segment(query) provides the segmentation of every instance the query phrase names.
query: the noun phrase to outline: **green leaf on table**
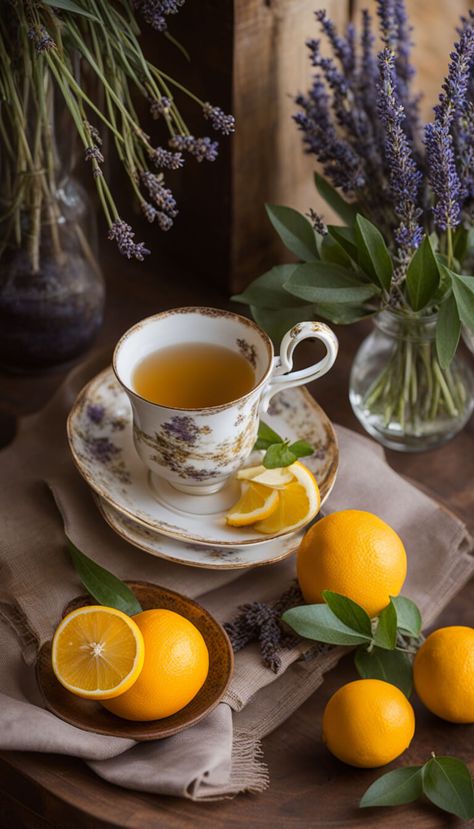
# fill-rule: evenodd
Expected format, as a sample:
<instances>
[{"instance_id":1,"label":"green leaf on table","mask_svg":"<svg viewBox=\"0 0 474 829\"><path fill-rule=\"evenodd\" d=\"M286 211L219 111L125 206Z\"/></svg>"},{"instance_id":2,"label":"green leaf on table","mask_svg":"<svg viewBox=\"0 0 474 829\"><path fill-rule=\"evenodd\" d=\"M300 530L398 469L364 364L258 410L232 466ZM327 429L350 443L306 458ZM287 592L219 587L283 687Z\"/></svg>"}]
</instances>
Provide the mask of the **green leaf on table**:
<instances>
[{"instance_id":1,"label":"green leaf on table","mask_svg":"<svg viewBox=\"0 0 474 829\"><path fill-rule=\"evenodd\" d=\"M438 262L429 236L425 235L422 242L413 255L408 266L406 279L407 285L408 297L412 308L416 311L422 310L433 297L439 285L440 277Z\"/></svg>"},{"instance_id":2,"label":"green leaf on table","mask_svg":"<svg viewBox=\"0 0 474 829\"><path fill-rule=\"evenodd\" d=\"M123 582L107 570L103 568L76 548L68 538L67 547L72 559L75 569L85 588L96 600L99 604L115 608L131 616L141 612L142 608L132 590Z\"/></svg>"},{"instance_id":3,"label":"green leaf on table","mask_svg":"<svg viewBox=\"0 0 474 829\"><path fill-rule=\"evenodd\" d=\"M269 218L273 226L287 248L303 261L312 261L319 258L314 229L311 224L305 217L295 209L285 206L274 205L266 204L265 206Z\"/></svg>"},{"instance_id":4,"label":"green leaf on table","mask_svg":"<svg viewBox=\"0 0 474 829\"><path fill-rule=\"evenodd\" d=\"M397 634L397 615L393 602L390 600L389 604L384 608L378 616L378 622L374 637L375 644L381 648L391 650L395 649Z\"/></svg>"},{"instance_id":5,"label":"green leaf on table","mask_svg":"<svg viewBox=\"0 0 474 829\"><path fill-rule=\"evenodd\" d=\"M316 310L314 306L305 302L300 303L300 307L294 307L298 301L294 297L293 300L285 290L287 307L278 309L269 308L252 305L250 309L253 318L260 327L265 330L272 340L276 347L279 347L284 335L296 324L308 320L312 320L316 318Z\"/></svg>"},{"instance_id":6,"label":"green leaf on table","mask_svg":"<svg viewBox=\"0 0 474 829\"><path fill-rule=\"evenodd\" d=\"M357 248L355 235L355 231L353 227L349 227L334 225L328 225L328 233L346 252L351 259L355 262L357 262Z\"/></svg>"},{"instance_id":7,"label":"green leaf on table","mask_svg":"<svg viewBox=\"0 0 474 829\"><path fill-rule=\"evenodd\" d=\"M455 298L460 319L465 326L474 332L474 276L470 276L457 274L451 271L450 273L452 281L453 292Z\"/></svg>"},{"instance_id":8,"label":"green leaf on table","mask_svg":"<svg viewBox=\"0 0 474 829\"><path fill-rule=\"evenodd\" d=\"M259 450L266 450L273 444L283 443L283 438L280 436L263 421L260 419L257 436L257 440L254 446L254 449Z\"/></svg>"},{"instance_id":9,"label":"green leaf on table","mask_svg":"<svg viewBox=\"0 0 474 829\"><path fill-rule=\"evenodd\" d=\"M362 678L380 679L396 686L409 698L413 684L411 660L407 654L396 650L386 650L375 646L371 651L361 646L355 652L354 660L357 671Z\"/></svg>"},{"instance_id":10,"label":"green leaf on table","mask_svg":"<svg viewBox=\"0 0 474 829\"><path fill-rule=\"evenodd\" d=\"M324 590L322 594L326 603L334 614L345 624L352 629L362 634L370 639L372 638L372 630L370 617L363 608L350 598L335 592L328 590Z\"/></svg>"},{"instance_id":11,"label":"green leaf on table","mask_svg":"<svg viewBox=\"0 0 474 829\"><path fill-rule=\"evenodd\" d=\"M275 266L251 282L244 291L230 298L234 301L243 303L254 306L279 309L288 307L288 293L283 287L290 277L296 266L295 264L289 264ZM301 301L294 301L295 306L303 304Z\"/></svg>"},{"instance_id":12,"label":"green leaf on table","mask_svg":"<svg viewBox=\"0 0 474 829\"><path fill-rule=\"evenodd\" d=\"M315 451L313 446L310 445L307 441L303 440L298 440L288 446L289 450L298 458L312 455Z\"/></svg>"},{"instance_id":13,"label":"green leaf on table","mask_svg":"<svg viewBox=\"0 0 474 829\"><path fill-rule=\"evenodd\" d=\"M325 262L329 262L343 266L350 270L352 266L352 261L345 249L340 243L329 234L327 234L322 238L320 253L321 261Z\"/></svg>"},{"instance_id":14,"label":"green leaf on table","mask_svg":"<svg viewBox=\"0 0 474 829\"><path fill-rule=\"evenodd\" d=\"M367 275L371 277L372 281L379 285L388 292L389 291L393 270L392 260L382 235L376 226L360 214L357 214L355 229L355 236L358 253L358 262Z\"/></svg>"},{"instance_id":15,"label":"green leaf on table","mask_svg":"<svg viewBox=\"0 0 474 829\"><path fill-rule=\"evenodd\" d=\"M436 806L465 820L471 820L474 816L474 794L473 781L469 769L462 761L454 757L435 757L426 763L423 769L423 792Z\"/></svg>"},{"instance_id":16,"label":"green leaf on table","mask_svg":"<svg viewBox=\"0 0 474 829\"><path fill-rule=\"evenodd\" d=\"M436 331L436 348L439 361L442 368L446 369L449 365L457 349L461 332L461 322L458 311L457 303L453 292L449 292L448 296L440 303Z\"/></svg>"},{"instance_id":17,"label":"green leaf on table","mask_svg":"<svg viewBox=\"0 0 474 829\"><path fill-rule=\"evenodd\" d=\"M86 11L80 6L72 0L44 0L45 5L61 9L70 12L81 15L94 20L98 22L98 18Z\"/></svg>"},{"instance_id":18,"label":"green leaf on table","mask_svg":"<svg viewBox=\"0 0 474 829\"><path fill-rule=\"evenodd\" d=\"M422 793L422 766L417 766L399 768L382 775L367 789L360 802L359 807L395 806L414 802Z\"/></svg>"},{"instance_id":19,"label":"green leaf on table","mask_svg":"<svg viewBox=\"0 0 474 829\"><path fill-rule=\"evenodd\" d=\"M323 303L329 303L359 304L379 292L375 285L361 282L357 278L354 273L339 265L318 261L297 266L287 281L284 286L288 293L313 304Z\"/></svg>"},{"instance_id":20,"label":"green leaf on table","mask_svg":"<svg viewBox=\"0 0 474 829\"><path fill-rule=\"evenodd\" d=\"M371 638L352 629L341 621L326 604L313 604L295 607L286 611L281 618L287 624L300 636L313 640L336 645L355 645L369 642Z\"/></svg>"},{"instance_id":21,"label":"green leaf on table","mask_svg":"<svg viewBox=\"0 0 474 829\"><path fill-rule=\"evenodd\" d=\"M280 468L289 466L297 460L297 456L292 452L286 443L277 443L270 446L267 450L262 462L265 467L269 469Z\"/></svg>"},{"instance_id":22,"label":"green leaf on table","mask_svg":"<svg viewBox=\"0 0 474 829\"><path fill-rule=\"evenodd\" d=\"M356 206L345 201L343 197L321 176L315 172L315 183L317 190L322 197L347 226L353 226L356 218L357 212Z\"/></svg>"},{"instance_id":23,"label":"green leaf on table","mask_svg":"<svg viewBox=\"0 0 474 829\"><path fill-rule=\"evenodd\" d=\"M397 623L397 627L415 637L419 636L422 625L422 617L419 609L413 601L403 596L391 597L391 602L395 608Z\"/></svg>"}]
</instances>

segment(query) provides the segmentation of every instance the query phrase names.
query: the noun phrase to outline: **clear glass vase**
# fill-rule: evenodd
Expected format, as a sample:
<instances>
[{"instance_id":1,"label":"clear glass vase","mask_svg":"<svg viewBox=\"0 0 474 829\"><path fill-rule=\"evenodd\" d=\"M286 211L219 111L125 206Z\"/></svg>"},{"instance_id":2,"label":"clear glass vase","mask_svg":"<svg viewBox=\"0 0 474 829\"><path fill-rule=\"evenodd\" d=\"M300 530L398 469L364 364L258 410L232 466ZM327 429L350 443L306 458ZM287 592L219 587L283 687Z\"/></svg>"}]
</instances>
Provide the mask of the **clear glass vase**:
<instances>
[{"instance_id":1,"label":"clear glass vase","mask_svg":"<svg viewBox=\"0 0 474 829\"><path fill-rule=\"evenodd\" d=\"M442 369L437 357L435 339L437 315L417 316L385 309L375 317L375 329L362 344L354 359L350 380L350 401L355 414L367 432L387 447L401 451L412 452L435 448L450 439L464 427L474 407L474 374L466 359L458 352L447 369Z\"/></svg>"}]
</instances>

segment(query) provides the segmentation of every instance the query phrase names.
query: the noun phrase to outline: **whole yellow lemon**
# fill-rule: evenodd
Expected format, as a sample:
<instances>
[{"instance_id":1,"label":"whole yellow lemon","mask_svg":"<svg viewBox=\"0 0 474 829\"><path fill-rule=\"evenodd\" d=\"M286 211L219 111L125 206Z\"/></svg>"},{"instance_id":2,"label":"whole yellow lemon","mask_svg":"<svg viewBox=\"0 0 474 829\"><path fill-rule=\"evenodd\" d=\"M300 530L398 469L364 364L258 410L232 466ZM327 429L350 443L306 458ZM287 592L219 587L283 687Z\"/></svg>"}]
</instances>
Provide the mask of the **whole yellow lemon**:
<instances>
[{"instance_id":1,"label":"whole yellow lemon","mask_svg":"<svg viewBox=\"0 0 474 829\"><path fill-rule=\"evenodd\" d=\"M187 619L176 612L164 609L153 609L136 614L133 618L142 634L145 648L145 655L142 670L131 688L121 695L101 703L110 711L121 718L138 721L154 720L172 715L187 705L196 695L206 680L209 667L209 656L206 644L199 630Z\"/></svg>"},{"instance_id":2,"label":"whole yellow lemon","mask_svg":"<svg viewBox=\"0 0 474 829\"><path fill-rule=\"evenodd\" d=\"M403 693L395 686L383 681L374 679L361 679L344 685L336 691L327 704L323 716L323 740L329 750L340 760L356 767L371 768L385 765L400 755L409 745L413 737L415 728L415 718L412 706Z\"/></svg>"},{"instance_id":3,"label":"whole yellow lemon","mask_svg":"<svg viewBox=\"0 0 474 829\"><path fill-rule=\"evenodd\" d=\"M372 513L358 510L343 510L331 514L321 519L307 531L300 545L297 555L297 573L298 581L306 603L323 603L322 591L327 589L347 596L362 606L370 617L376 616L389 602L390 596L397 596L406 578L407 564L405 548L398 534L384 521Z\"/></svg>"},{"instance_id":4,"label":"whole yellow lemon","mask_svg":"<svg viewBox=\"0 0 474 829\"><path fill-rule=\"evenodd\" d=\"M465 626L448 626L434 631L427 638L416 654L413 665L414 686L420 699L429 710L441 718L454 723L474 723L474 628Z\"/></svg>"}]
</instances>

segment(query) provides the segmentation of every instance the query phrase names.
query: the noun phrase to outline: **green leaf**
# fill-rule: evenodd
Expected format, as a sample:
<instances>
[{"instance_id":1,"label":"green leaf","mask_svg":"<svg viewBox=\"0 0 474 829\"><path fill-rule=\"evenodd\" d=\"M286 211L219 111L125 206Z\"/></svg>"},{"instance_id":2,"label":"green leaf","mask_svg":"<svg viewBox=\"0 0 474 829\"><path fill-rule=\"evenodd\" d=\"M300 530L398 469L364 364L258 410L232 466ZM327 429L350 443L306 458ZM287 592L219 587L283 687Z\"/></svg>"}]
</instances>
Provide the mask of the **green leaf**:
<instances>
[{"instance_id":1,"label":"green leaf","mask_svg":"<svg viewBox=\"0 0 474 829\"><path fill-rule=\"evenodd\" d=\"M53 7L65 10L66 11L81 15L96 21L99 22L98 18L81 8L77 3L72 0L44 0L44 4L50 7Z\"/></svg>"},{"instance_id":2,"label":"green leaf","mask_svg":"<svg viewBox=\"0 0 474 829\"><path fill-rule=\"evenodd\" d=\"M346 251L331 235L327 234L323 238L321 245L321 260L324 262L331 262L345 267L350 270L352 267L352 262L351 258Z\"/></svg>"},{"instance_id":3,"label":"green leaf","mask_svg":"<svg viewBox=\"0 0 474 829\"><path fill-rule=\"evenodd\" d=\"M332 187L324 178L315 172L315 184L318 191L321 196L334 211L341 218L345 225L352 226L355 221L357 213L356 206L349 203L344 200L337 190Z\"/></svg>"},{"instance_id":4,"label":"green leaf","mask_svg":"<svg viewBox=\"0 0 474 829\"><path fill-rule=\"evenodd\" d=\"M302 303L300 307L290 307L296 304L297 300L291 298L285 290L288 307L277 309L265 308L252 305L250 309L253 317L257 324L266 331L271 338L276 347L279 347L280 343L284 336L296 323L308 320L313 320L315 317L315 307L306 303Z\"/></svg>"},{"instance_id":5,"label":"green leaf","mask_svg":"<svg viewBox=\"0 0 474 829\"><path fill-rule=\"evenodd\" d=\"M251 282L249 286L241 293L230 297L234 301L260 307L280 309L288 307L288 293L283 287L290 277L296 266L295 264L276 266ZM296 306L304 304L296 299L294 305Z\"/></svg>"},{"instance_id":6,"label":"green leaf","mask_svg":"<svg viewBox=\"0 0 474 829\"><path fill-rule=\"evenodd\" d=\"M283 443L283 438L280 436L270 427L264 421L260 420L258 429L257 440L254 446L254 449L264 450L269 448L273 444Z\"/></svg>"},{"instance_id":7,"label":"green leaf","mask_svg":"<svg viewBox=\"0 0 474 829\"><path fill-rule=\"evenodd\" d=\"M324 303L318 303L315 307L316 316L322 317L336 324L348 325L374 314L376 309L368 309L360 305L351 305L347 304L341 305Z\"/></svg>"},{"instance_id":8,"label":"green leaf","mask_svg":"<svg viewBox=\"0 0 474 829\"><path fill-rule=\"evenodd\" d=\"M378 284L388 292L390 288L393 266L391 258L382 235L377 227L360 214L357 214L355 230L355 236L358 252L358 261L360 265L376 284Z\"/></svg>"},{"instance_id":9,"label":"green leaf","mask_svg":"<svg viewBox=\"0 0 474 829\"><path fill-rule=\"evenodd\" d=\"M328 225L328 232L332 238L338 242L340 246L344 249L350 258L355 262L357 262L357 248L355 235L355 231L352 227L348 227L333 225Z\"/></svg>"},{"instance_id":10,"label":"green leaf","mask_svg":"<svg viewBox=\"0 0 474 829\"><path fill-rule=\"evenodd\" d=\"M469 769L462 761L454 757L437 757L428 761L423 768L423 792L436 806L465 820L471 820L474 816L474 794L473 781Z\"/></svg>"},{"instance_id":11,"label":"green leaf","mask_svg":"<svg viewBox=\"0 0 474 829\"><path fill-rule=\"evenodd\" d=\"M329 590L324 590L322 594L325 601L335 615L346 625L353 630L358 632L371 639L372 637L372 630L370 618L364 609L350 598Z\"/></svg>"},{"instance_id":12,"label":"green leaf","mask_svg":"<svg viewBox=\"0 0 474 829\"><path fill-rule=\"evenodd\" d=\"M273 226L284 243L286 247L300 259L304 261L312 261L319 258L316 242L315 233L309 221L300 213L290 207L266 204L266 211Z\"/></svg>"},{"instance_id":13,"label":"green leaf","mask_svg":"<svg viewBox=\"0 0 474 829\"><path fill-rule=\"evenodd\" d=\"M444 301L440 304L438 318L436 328L436 346L438 358L441 366L444 370L448 367L457 349L461 332L461 322L454 293L450 292Z\"/></svg>"},{"instance_id":14,"label":"green leaf","mask_svg":"<svg viewBox=\"0 0 474 829\"><path fill-rule=\"evenodd\" d=\"M390 602L381 612L378 617L378 624L375 632L374 639L376 645L384 649L392 650L395 648L397 635L397 616L395 607L390 599Z\"/></svg>"},{"instance_id":15,"label":"green leaf","mask_svg":"<svg viewBox=\"0 0 474 829\"><path fill-rule=\"evenodd\" d=\"M141 612L142 608L136 597L130 588L110 572L100 566L76 548L68 538L67 547L72 559L75 569L85 588L96 600L100 604L118 609L131 616Z\"/></svg>"},{"instance_id":16,"label":"green leaf","mask_svg":"<svg viewBox=\"0 0 474 829\"><path fill-rule=\"evenodd\" d=\"M342 622L331 610L326 604L314 604L291 608L282 615L281 619L300 635L306 638L326 643L338 645L355 645L369 642L370 638L353 630Z\"/></svg>"},{"instance_id":17,"label":"green leaf","mask_svg":"<svg viewBox=\"0 0 474 829\"><path fill-rule=\"evenodd\" d=\"M439 285L440 277L438 262L429 236L425 235L422 242L413 255L408 266L406 280L409 300L413 310L418 311L427 305L427 304L433 297Z\"/></svg>"},{"instance_id":18,"label":"green leaf","mask_svg":"<svg viewBox=\"0 0 474 829\"><path fill-rule=\"evenodd\" d=\"M267 450L262 462L265 467L269 469L278 468L289 466L297 460L297 456L291 451L286 443L278 443L270 446Z\"/></svg>"},{"instance_id":19,"label":"green leaf","mask_svg":"<svg viewBox=\"0 0 474 829\"><path fill-rule=\"evenodd\" d=\"M355 277L354 273L338 265L319 261L297 266L284 287L291 294L312 304L325 303L359 304L371 297L378 292L374 285L362 283Z\"/></svg>"},{"instance_id":20,"label":"green leaf","mask_svg":"<svg viewBox=\"0 0 474 829\"><path fill-rule=\"evenodd\" d=\"M464 226L459 226L454 233L453 242L453 247L454 257L462 264L468 250L469 240L469 232Z\"/></svg>"},{"instance_id":21,"label":"green leaf","mask_svg":"<svg viewBox=\"0 0 474 829\"><path fill-rule=\"evenodd\" d=\"M459 275L451 271L452 285L459 315L462 322L465 326L474 331L474 276Z\"/></svg>"},{"instance_id":22,"label":"green leaf","mask_svg":"<svg viewBox=\"0 0 474 829\"><path fill-rule=\"evenodd\" d=\"M299 440L289 445L289 450L298 458L312 455L315 451L314 447L307 442L303 440Z\"/></svg>"},{"instance_id":23,"label":"green leaf","mask_svg":"<svg viewBox=\"0 0 474 829\"><path fill-rule=\"evenodd\" d=\"M391 683L400 689L408 698L411 694L413 682L411 661L407 654L394 650L385 650L376 646L370 651L361 646L356 651L354 658L356 668L361 678L368 678L379 679Z\"/></svg>"},{"instance_id":24,"label":"green leaf","mask_svg":"<svg viewBox=\"0 0 474 829\"><path fill-rule=\"evenodd\" d=\"M391 602L395 608L397 621L397 627L410 634L415 637L419 636L422 625L422 617L419 609L413 601L403 596L391 597Z\"/></svg>"},{"instance_id":25,"label":"green leaf","mask_svg":"<svg viewBox=\"0 0 474 829\"><path fill-rule=\"evenodd\" d=\"M360 802L360 807L394 806L413 802L422 795L422 766L412 766L393 770L381 776L367 789Z\"/></svg>"}]
</instances>

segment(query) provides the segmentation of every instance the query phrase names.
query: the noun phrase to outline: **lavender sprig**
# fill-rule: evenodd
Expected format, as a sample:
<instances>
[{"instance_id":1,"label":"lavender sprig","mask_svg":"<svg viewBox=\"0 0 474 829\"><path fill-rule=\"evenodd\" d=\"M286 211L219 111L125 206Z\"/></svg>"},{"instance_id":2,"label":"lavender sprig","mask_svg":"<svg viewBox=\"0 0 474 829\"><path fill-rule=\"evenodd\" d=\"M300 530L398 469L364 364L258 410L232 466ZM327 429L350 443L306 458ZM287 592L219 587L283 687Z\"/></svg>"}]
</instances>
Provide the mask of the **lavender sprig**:
<instances>
[{"instance_id":1,"label":"lavender sprig","mask_svg":"<svg viewBox=\"0 0 474 829\"><path fill-rule=\"evenodd\" d=\"M225 135L229 135L235 131L235 120L233 116L225 114L220 107L214 106L207 102L203 104L203 113L204 117L211 122L213 128L217 131Z\"/></svg>"},{"instance_id":2,"label":"lavender sprig","mask_svg":"<svg viewBox=\"0 0 474 829\"><path fill-rule=\"evenodd\" d=\"M167 22L166 17L177 13L184 4L185 0L133 0L133 5L142 15L146 22L150 25L157 31L162 32L167 29Z\"/></svg>"},{"instance_id":3,"label":"lavender sprig","mask_svg":"<svg viewBox=\"0 0 474 829\"><path fill-rule=\"evenodd\" d=\"M131 226L122 220L117 218L112 224L108 233L108 239L116 241L120 253L129 259L134 258L142 262L146 255L151 253L145 246L143 242L136 243L133 241L135 234L132 230Z\"/></svg>"}]
</instances>

